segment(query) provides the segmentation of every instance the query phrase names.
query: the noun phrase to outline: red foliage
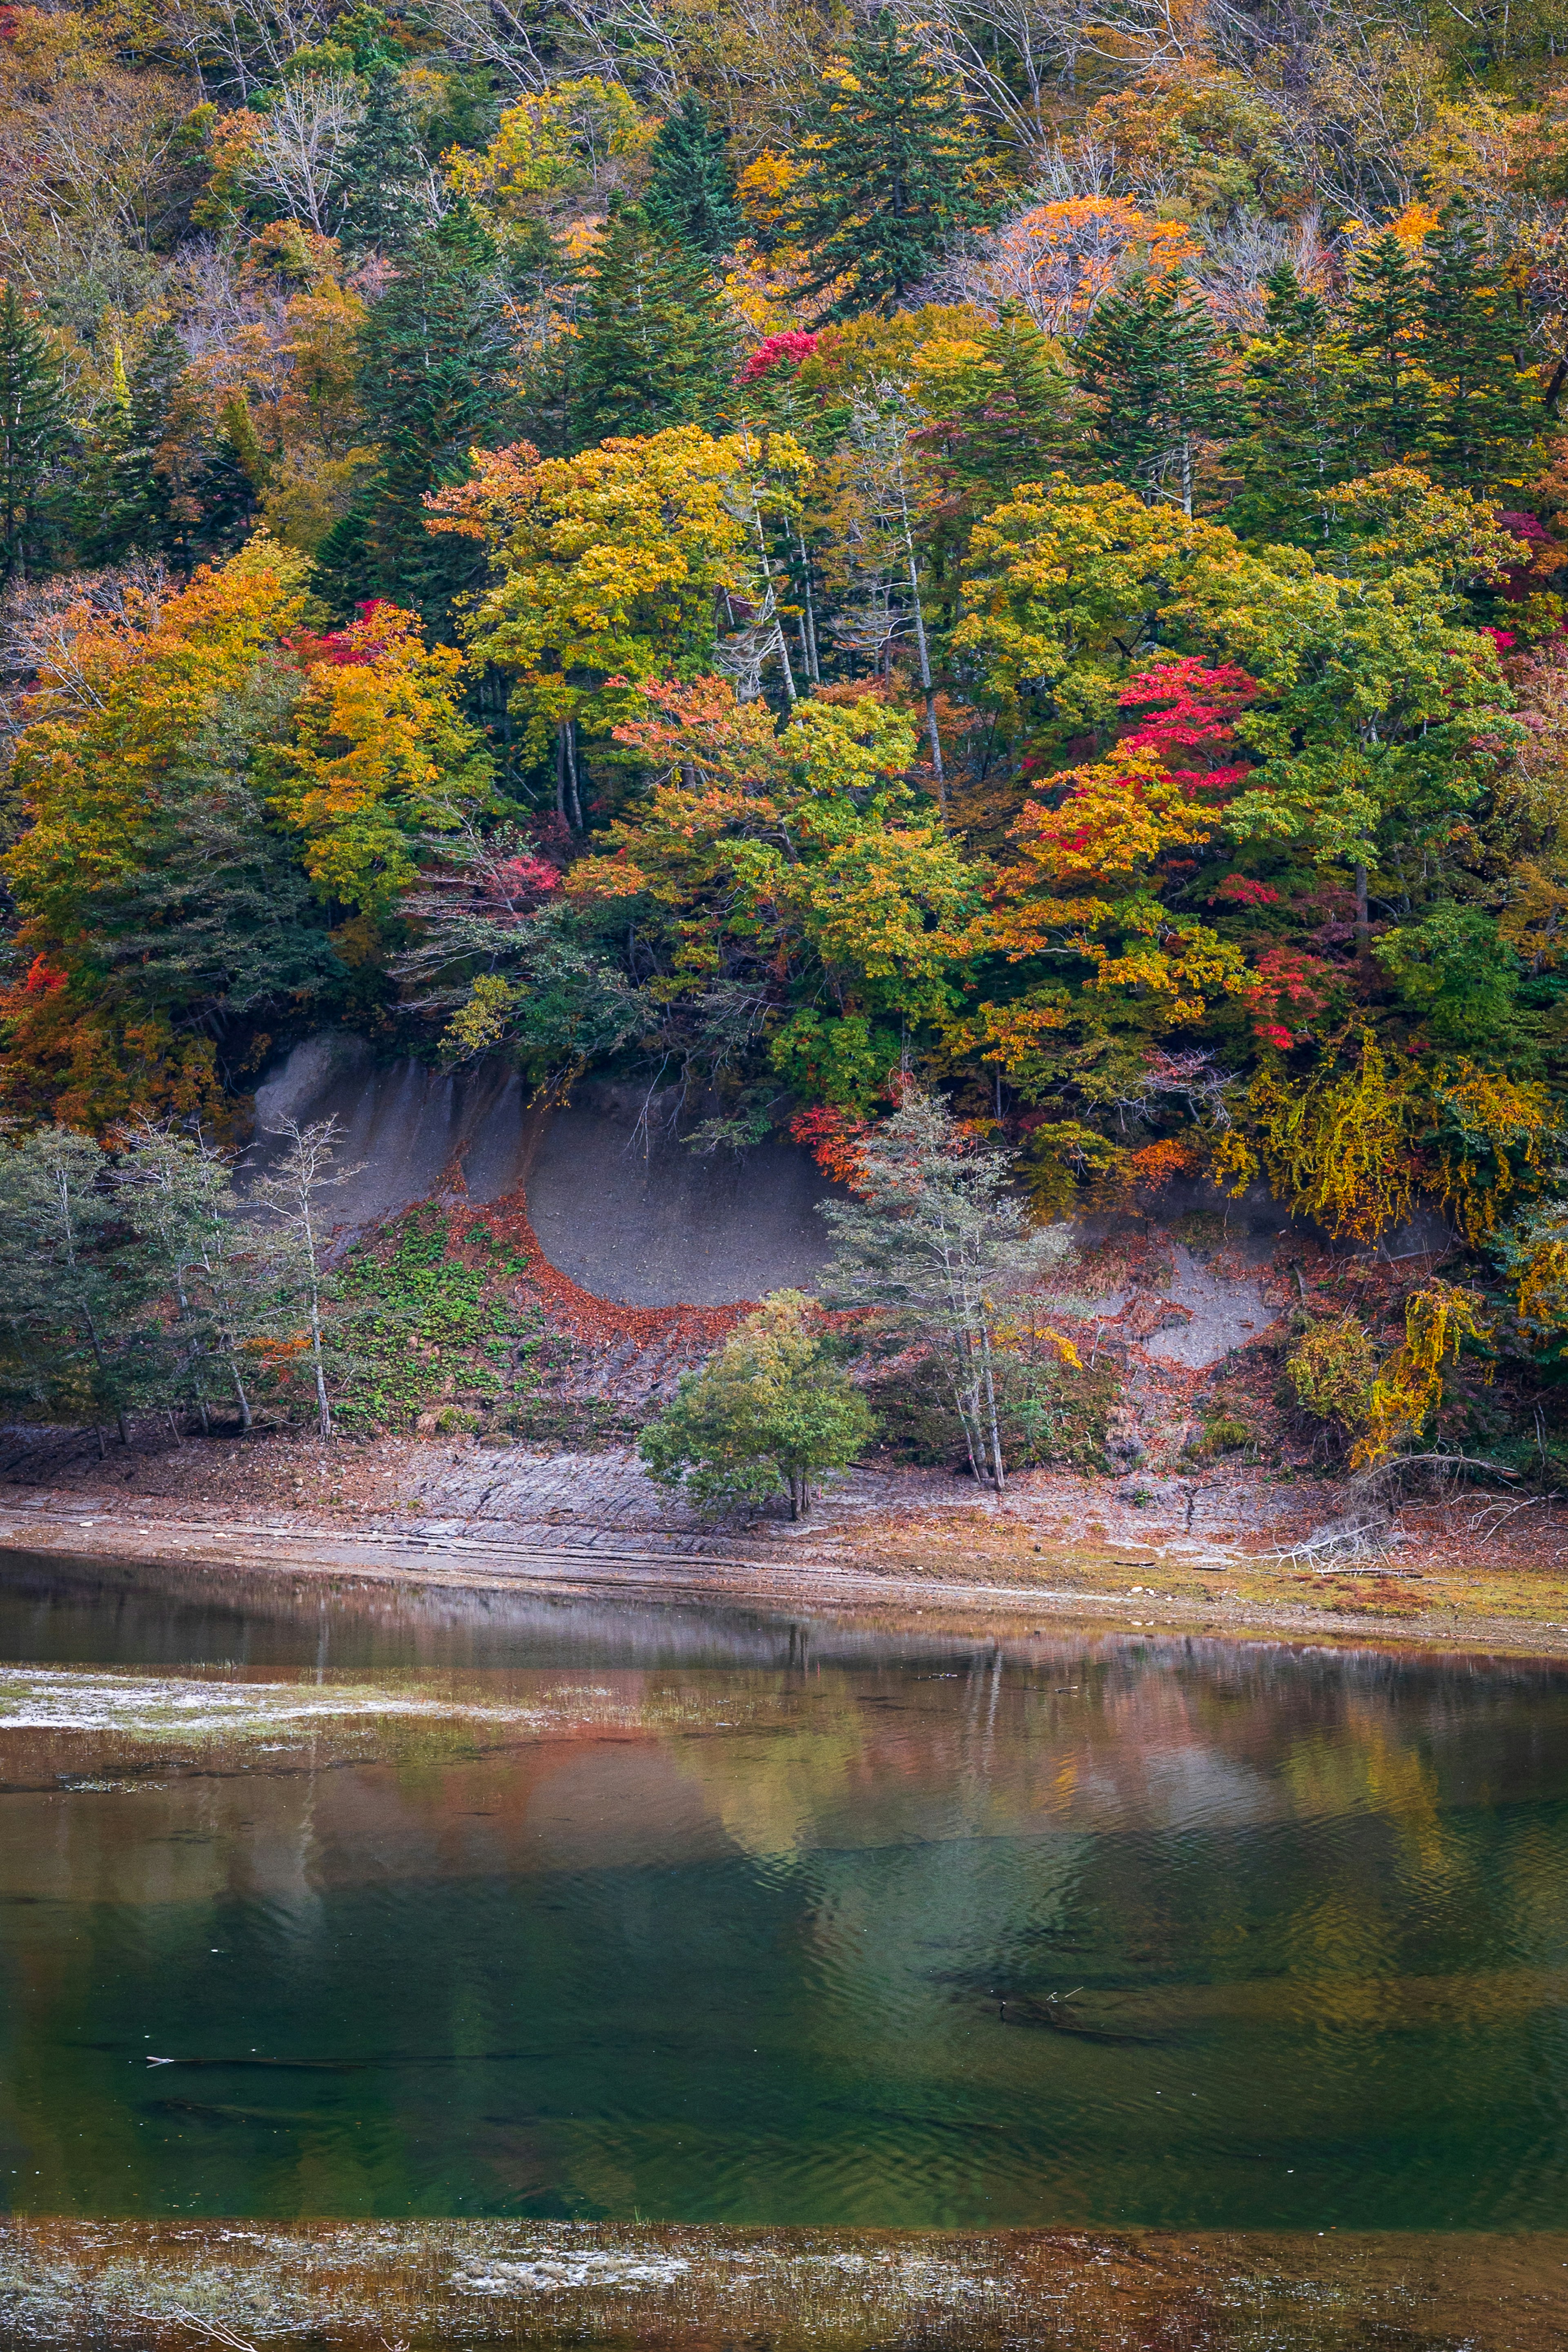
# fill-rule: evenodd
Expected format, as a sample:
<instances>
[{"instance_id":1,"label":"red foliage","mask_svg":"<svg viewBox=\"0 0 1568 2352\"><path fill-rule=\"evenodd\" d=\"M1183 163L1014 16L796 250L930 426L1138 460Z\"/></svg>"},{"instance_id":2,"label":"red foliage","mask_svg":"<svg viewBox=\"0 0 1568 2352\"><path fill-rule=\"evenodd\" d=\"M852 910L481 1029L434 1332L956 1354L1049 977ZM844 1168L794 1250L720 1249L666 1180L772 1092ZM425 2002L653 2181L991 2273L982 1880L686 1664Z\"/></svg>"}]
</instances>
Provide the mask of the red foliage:
<instances>
[{"instance_id":1,"label":"red foliage","mask_svg":"<svg viewBox=\"0 0 1568 2352\"><path fill-rule=\"evenodd\" d=\"M812 331L791 329L769 336L745 359L737 380L744 383L754 382L786 362L793 370L816 351L818 336Z\"/></svg>"},{"instance_id":2,"label":"red foliage","mask_svg":"<svg viewBox=\"0 0 1568 2352\"><path fill-rule=\"evenodd\" d=\"M1262 955L1243 993L1252 1013L1254 1030L1260 1041L1287 1051L1305 1033L1308 1024L1326 1008L1331 968L1321 960L1289 947L1270 949Z\"/></svg>"},{"instance_id":3,"label":"red foliage","mask_svg":"<svg viewBox=\"0 0 1568 2352\"><path fill-rule=\"evenodd\" d=\"M1249 772L1246 761L1201 768L1176 766L1173 753L1204 751L1235 742L1233 718L1258 696L1260 687L1244 670L1229 663L1210 669L1199 656L1184 656L1134 675L1121 690L1118 700L1123 709L1143 709L1147 714L1121 740L1131 748L1152 750L1193 797L1227 793Z\"/></svg>"},{"instance_id":4,"label":"red foliage","mask_svg":"<svg viewBox=\"0 0 1568 2352\"><path fill-rule=\"evenodd\" d=\"M816 1105L795 1114L788 1123L788 1131L794 1140L805 1146L827 1175L853 1190L858 1190L860 1169L856 1144L868 1132L868 1123L844 1111Z\"/></svg>"},{"instance_id":5,"label":"red foliage","mask_svg":"<svg viewBox=\"0 0 1568 2352\"><path fill-rule=\"evenodd\" d=\"M1224 878L1208 898L1210 904L1223 898L1240 908L1258 908L1279 903L1281 894L1270 886L1252 878L1233 875Z\"/></svg>"},{"instance_id":6,"label":"red foliage","mask_svg":"<svg viewBox=\"0 0 1568 2352\"><path fill-rule=\"evenodd\" d=\"M65 986L67 974L49 966L46 955L40 952L35 958L20 985L19 994L37 999L52 994Z\"/></svg>"},{"instance_id":7,"label":"red foliage","mask_svg":"<svg viewBox=\"0 0 1568 2352\"><path fill-rule=\"evenodd\" d=\"M323 663L337 667L370 666L381 649L381 640L376 634L375 616L380 610L395 611L386 599L370 599L357 605L359 619L351 629L320 634L301 630L286 642L289 649L306 665Z\"/></svg>"}]
</instances>

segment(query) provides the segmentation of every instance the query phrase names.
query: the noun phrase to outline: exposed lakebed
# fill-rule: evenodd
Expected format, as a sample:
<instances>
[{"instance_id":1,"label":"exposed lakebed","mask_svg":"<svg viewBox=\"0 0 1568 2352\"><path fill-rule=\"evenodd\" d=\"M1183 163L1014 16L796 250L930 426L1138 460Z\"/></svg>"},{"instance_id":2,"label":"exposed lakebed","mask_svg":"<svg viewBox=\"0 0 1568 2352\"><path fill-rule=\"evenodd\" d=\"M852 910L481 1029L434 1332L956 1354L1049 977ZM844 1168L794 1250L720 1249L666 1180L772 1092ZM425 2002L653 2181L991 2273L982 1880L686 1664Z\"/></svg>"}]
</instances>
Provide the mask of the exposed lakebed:
<instances>
[{"instance_id":1,"label":"exposed lakebed","mask_svg":"<svg viewBox=\"0 0 1568 2352\"><path fill-rule=\"evenodd\" d=\"M1045 2224L1244 2230L1541 2230L1561 2225L1568 2171L1568 1675L1540 1664L1050 1632L1005 1642L710 1609L506 1596L203 1589L10 1560L0 1592L0 2193L18 2214L432 2217L975 2229Z\"/></svg>"}]
</instances>

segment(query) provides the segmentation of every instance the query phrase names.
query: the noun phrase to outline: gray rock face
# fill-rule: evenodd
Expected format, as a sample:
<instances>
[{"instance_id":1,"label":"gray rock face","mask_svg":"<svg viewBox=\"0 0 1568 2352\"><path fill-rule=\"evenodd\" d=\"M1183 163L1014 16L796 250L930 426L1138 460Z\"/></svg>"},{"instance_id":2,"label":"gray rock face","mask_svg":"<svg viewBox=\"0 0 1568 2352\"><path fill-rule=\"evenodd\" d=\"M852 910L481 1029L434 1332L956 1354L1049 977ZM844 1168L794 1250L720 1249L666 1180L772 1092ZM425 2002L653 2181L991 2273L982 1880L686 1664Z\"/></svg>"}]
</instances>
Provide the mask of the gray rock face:
<instances>
[{"instance_id":1,"label":"gray rock face","mask_svg":"<svg viewBox=\"0 0 1568 2352\"><path fill-rule=\"evenodd\" d=\"M439 1192L459 1171L469 1199L482 1203L522 1189L540 1244L553 1265L599 1297L634 1306L724 1305L789 1285L811 1287L830 1251L827 1230L815 1205L833 1190L805 1151L779 1142L699 1156L687 1149L670 1121L671 1097L647 1099L641 1089L598 1084L581 1089L570 1108L552 1112L531 1108L517 1074L492 1061L445 1075L409 1059L382 1063L363 1040L337 1031L306 1040L267 1073L256 1094L258 1136L250 1164L262 1167L281 1149L272 1131L284 1116L303 1123L336 1116L343 1130L338 1164L360 1171L329 1198L332 1224L358 1231Z\"/></svg>"}]
</instances>

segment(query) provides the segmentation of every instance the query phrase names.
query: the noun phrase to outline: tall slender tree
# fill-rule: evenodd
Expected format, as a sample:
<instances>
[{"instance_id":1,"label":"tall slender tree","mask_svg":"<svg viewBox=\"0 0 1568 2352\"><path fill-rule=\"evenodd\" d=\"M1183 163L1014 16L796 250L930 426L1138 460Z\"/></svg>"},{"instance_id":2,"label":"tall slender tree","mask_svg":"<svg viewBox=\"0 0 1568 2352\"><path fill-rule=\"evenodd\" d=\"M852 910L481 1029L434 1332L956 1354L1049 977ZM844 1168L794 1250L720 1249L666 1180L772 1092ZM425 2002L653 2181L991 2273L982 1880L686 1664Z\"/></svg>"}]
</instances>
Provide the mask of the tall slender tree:
<instances>
[{"instance_id":1,"label":"tall slender tree","mask_svg":"<svg viewBox=\"0 0 1568 2352\"><path fill-rule=\"evenodd\" d=\"M1266 280L1265 333L1247 349L1243 382L1244 404L1252 429L1238 452L1245 472L1237 527L1265 535L1318 543L1329 540L1331 518L1322 493L1349 473L1349 436L1344 410L1346 353L1327 306L1284 264Z\"/></svg>"},{"instance_id":2,"label":"tall slender tree","mask_svg":"<svg viewBox=\"0 0 1568 2352\"><path fill-rule=\"evenodd\" d=\"M814 269L803 290L814 295L846 278L849 288L832 305L832 315L898 307L924 276L952 233L984 220L989 206L972 181L977 135L967 122L961 88L885 8L849 45L847 58L826 74L805 109L800 156L804 168L789 209L788 230L794 240L814 249Z\"/></svg>"},{"instance_id":3,"label":"tall slender tree","mask_svg":"<svg viewBox=\"0 0 1568 2352\"><path fill-rule=\"evenodd\" d=\"M1450 206L1427 247L1428 270L1422 299L1421 355L1431 383L1429 469L1441 479L1479 492L1496 483L1520 483L1528 473L1531 445L1545 424L1538 383L1515 356L1523 341L1523 325L1516 303L1492 265L1480 224L1462 207Z\"/></svg>"},{"instance_id":4,"label":"tall slender tree","mask_svg":"<svg viewBox=\"0 0 1568 2352\"><path fill-rule=\"evenodd\" d=\"M52 533L49 496L50 475L64 447L66 433L60 355L53 339L32 320L15 285L8 279L0 292L0 584L26 578L46 557Z\"/></svg>"},{"instance_id":5,"label":"tall slender tree","mask_svg":"<svg viewBox=\"0 0 1568 2352\"><path fill-rule=\"evenodd\" d=\"M343 158L341 180L342 194L340 232L344 250L353 257L401 254L427 218L429 171L411 103L397 73L383 65L370 78L363 114Z\"/></svg>"},{"instance_id":6,"label":"tall slender tree","mask_svg":"<svg viewBox=\"0 0 1568 2352\"><path fill-rule=\"evenodd\" d=\"M608 224L579 325L573 362L572 426L579 448L610 438L640 436L684 423L715 426L725 410L737 362L737 344L716 285L700 257L657 235L638 206L619 209Z\"/></svg>"},{"instance_id":7,"label":"tall slender tree","mask_svg":"<svg viewBox=\"0 0 1568 2352\"><path fill-rule=\"evenodd\" d=\"M712 122L708 108L698 93L689 90L663 123L649 151L650 175L642 199L650 224L693 252L714 257L731 250L743 233L745 221L736 198L736 179L726 134Z\"/></svg>"},{"instance_id":8,"label":"tall slender tree","mask_svg":"<svg viewBox=\"0 0 1568 2352\"><path fill-rule=\"evenodd\" d=\"M1179 270L1160 285L1139 280L1101 304L1076 354L1081 383L1099 412L1094 436L1099 454L1112 477L1138 488L1149 500L1175 495L1187 516L1193 512L1199 446L1205 439L1225 439L1235 411L1222 383L1222 353L1213 315L1202 295Z\"/></svg>"},{"instance_id":9,"label":"tall slender tree","mask_svg":"<svg viewBox=\"0 0 1568 2352\"><path fill-rule=\"evenodd\" d=\"M1406 462L1424 447L1431 422L1431 386L1423 363L1424 278L1400 238L1389 230L1363 250L1353 266L1346 320L1347 373L1346 414L1357 473Z\"/></svg>"}]
</instances>

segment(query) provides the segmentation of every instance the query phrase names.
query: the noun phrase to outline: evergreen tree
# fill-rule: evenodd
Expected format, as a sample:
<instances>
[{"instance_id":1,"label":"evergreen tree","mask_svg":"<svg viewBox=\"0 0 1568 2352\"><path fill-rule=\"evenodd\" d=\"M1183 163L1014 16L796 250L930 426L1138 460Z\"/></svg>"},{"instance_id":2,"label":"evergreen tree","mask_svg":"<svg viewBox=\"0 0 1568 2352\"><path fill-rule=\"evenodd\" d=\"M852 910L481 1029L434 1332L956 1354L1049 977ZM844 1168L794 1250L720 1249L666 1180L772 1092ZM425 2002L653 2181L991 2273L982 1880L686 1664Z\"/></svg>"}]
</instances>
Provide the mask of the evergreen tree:
<instances>
[{"instance_id":1,"label":"evergreen tree","mask_svg":"<svg viewBox=\"0 0 1568 2352\"><path fill-rule=\"evenodd\" d=\"M1004 303L994 324L982 336L980 357L956 370L937 390L941 417L925 436L940 456L942 469L966 501L988 508L1012 493L1025 480L1038 480L1060 457L1073 388L1055 348L1019 303Z\"/></svg>"},{"instance_id":2,"label":"evergreen tree","mask_svg":"<svg viewBox=\"0 0 1568 2352\"><path fill-rule=\"evenodd\" d=\"M1192 514L1198 441L1224 436L1233 412L1221 380L1221 352L1209 306L1179 271L1160 286L1138 281L1101 303L1076 353L1081 383L1099 409L1094 436L1098 451L1113 478L1139 488L1149 500L1166 494L1165 486L1173 477L1184 513Z\"/></svg>"},{"instance_id":3,"label":"evergreen tree","mask_svg":"<svg viewBox=\"0 0 1568 2352\"><path fill-rule=\"evenodd\" d=\"M48 491L50 473L63 447L65 433L60 359L54 341L31 320L14 284L7 280L0 293L0 585L26 576L45 557L51 536Z\"/></svg>"},{"instance_id":4,"label":"evergreen tree","mask_svg":"<svg viewBox=\"0 0 1568 2352\"><path fill-rule=\"evenodd\" d=\"M176 389L186 364L184 351L173 323L166 318L158 325L128 376L117 350L110 393L95 421L95 448L79 487L77 540L88 562L112 563L130 552L181 552L183 533L168 470L161 461L168 435Z\"/></svg>"},{"instance_id":5,"label":"evergreen tree","mask_svg":"<svg viewBox=\"0 0 1568 2352\"><path fill-rule=\"evenodd\" d=\"M716 285L700 257L654 234L639 207L624 206L615 214L606 230L576 336L572 409L574 436L579 448L613 437L637 437L683 423L716 424L728 400L738 360L735 341Z\"/></svg>"},{"instance_id":6,"label":"evergreen tree","mask_svg":"<svg viewBox=\"0 0 1568 2352\"><path fill-rule=\"evenodd\" d=\"M1429 469L1439 478L1480 493L1496 482L1521 482L1528 471L1529 446L1544 422L1536 381L1519 367L1514 352L1523 329L1511 299L1490 268L1484 237L1473 216L1451 205L1428 247L1428 271L1422 307L1422 354L1432 386Z\"/></svg>"},{"instance_id":7,"label":"evergreen tree","mask_svg":"<svg viewBox=\"0 0 1568 2352\"><path fill-rule=\"evenodd\" d=\"M413 241L394 284L370 307L361 336L357 385L368 436L380 445L379 467L351 511L327 535L315 555L318 585L342 614L367 598L382 597L416 610L438 632L448 628L451 598L483 577L483 551L460 536L427 532L423 499L431 489L466 478L471 446L502 445L516 429L504 292L489 241L468 210L459 205Z\"/></svg>"},{"instance_id":8,"label":"evergreen tree","mask_svg":"<svg viewBox=\"0 0 1568 2352\"><path fill-rule=\"evenodd\" d=\"M1240 530L1312 542L1330 537L1331 516L1321 495L1328 487L1346 478L1349 468L1344 401L1345 353L1328 309L1317 296L1301 287L1293 268L1286 263L1267 279L1265 334L1247 349L1243 390L1253 429L1238 453L1245 469L1243 494L1233 520Z\"/></svg>"},{"instance_id":9,"label":"evergreen tree","mask_svg":"<svg viewBox=\"0 0 1568 2352\"><path fill-rule=\"evenodd\" d=\"M649 152L650 175L643 205L651 226L692 252L715 257L731 251L743 232L745 221L736 200L736 177L730 157L727 135L712 123L707 107L698 94L689 90L661 127Z\"/></svg>"},{"instance_id":10,"label":"evergreen tree","mask_svg":"<svg viewBox=\"0 0 1568 2352\"><path fill-rule=\"evenodd\" d=\"M1353 471L1363 473L1408 461L1426 443L1430 419L1430 387L1421 364L1424 290L1422 277L1398 237L1387 231L1359 256L1354 266L1346 320L1347 368L1346 415L1352 443Z\"/></svg>"},{"instance_id":11,"label":"evergreen tree","mask_svg":"<svg viewBox=\"0 0 1568 2352\"><path fill-rule=\"evenodd\" d=\"M341 236L345 252L356 257L371 253L394 254L405 249L427 213L426 157L409 100L397 73L383 65L370 78L364 113L345 155L342 172Z\"/></svg>"},{"instance_id":12,"label":"evergreen tree","mask_svg":"<svg viewBox=\"0 0 1568 2352\"><path fill-rule=\"evenodd\" d=\"M806 109L802 152L805 166L790 208L789 234L816 252L816 273L802 290L817 293L843 276L851 281L849 293L834 305L834 314L899 307L953 232L984 220L988 207L967 182L976 135L965 121L962 91L918 44L905 36L886 8L850 43L847 67L826 76Z\"/></svg>"}]
</instances>

